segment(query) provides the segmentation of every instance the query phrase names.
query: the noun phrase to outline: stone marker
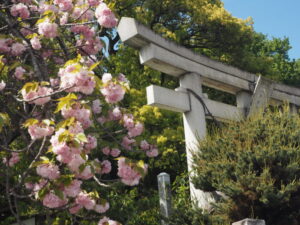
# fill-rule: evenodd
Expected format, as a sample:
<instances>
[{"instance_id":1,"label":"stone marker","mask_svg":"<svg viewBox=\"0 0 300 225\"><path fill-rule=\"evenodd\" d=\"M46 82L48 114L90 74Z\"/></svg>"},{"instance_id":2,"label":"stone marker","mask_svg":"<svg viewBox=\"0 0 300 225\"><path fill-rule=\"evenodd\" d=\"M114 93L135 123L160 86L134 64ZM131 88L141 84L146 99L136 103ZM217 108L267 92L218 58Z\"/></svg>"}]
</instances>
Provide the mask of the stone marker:
<instances>
[{"instance_id":1,"label":"stone marker","mask_svg":"<svg viewBox=\"0 0 300 225\"><path fill-rule=\"evenodd\" d=\"M159 198L161 215L164 217L169 218L172 212L171 203L171 189L170 178L169 174L165 173L160 173L157 177L158 182ZM162 224L165 225L167 225L167 223L163 220L162 219Z\"/></svg>"},{"instance_id":2,"label":"stone marker","mask_svg":"<svg viewBox=\"0 0 300 225\"><path fill-rule=\"evenodd\" d=\"M234 223L231 225L266 225L265 221L264 220L254 219L250 219L248 218Z\"/></svg>"}]
</instances>

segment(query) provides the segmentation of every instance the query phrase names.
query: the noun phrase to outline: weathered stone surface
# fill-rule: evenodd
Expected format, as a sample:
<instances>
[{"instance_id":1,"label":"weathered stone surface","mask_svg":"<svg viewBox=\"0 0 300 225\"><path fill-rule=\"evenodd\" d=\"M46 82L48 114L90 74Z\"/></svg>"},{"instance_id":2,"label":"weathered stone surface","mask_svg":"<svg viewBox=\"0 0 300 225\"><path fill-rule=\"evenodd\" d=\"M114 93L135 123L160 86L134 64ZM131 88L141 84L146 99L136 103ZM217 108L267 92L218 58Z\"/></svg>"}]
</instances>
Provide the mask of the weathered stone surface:
<instances>
[{"instance_id":1,"label":"weathered stone surface","mask_svg":"<svg viewBox=\"0 0 300 225\"><path fill-rule=\"evenodd\" d=\"M254 219L250 219L248 218L234 223L231 225L266 225L265 221L264 220Z\"/></svg>"},{"instance_id":2,"label":"weathered stone surface","mask_svg":"<svg viewBox=\"0 0 300 225\"><path fill-rule=\"evenodd\" d=\"M159 196L159 200L161 215L164 217L168 218L170 217L172 213L171 194L171 187L170 178L169 174L165 173L161 173L157 176L158 184ZM163 225L165 224L166 225L167 224L163 219L162 223Z\"/></svg>"},{"instance_id":3,"label":"weathered stone surface","mask_svg":"<svg viewBox=\"0 0 300 225\"><path fill-rule=\"evenodd\" d=\"M250 108L248 114L248 116L251 116L255 114L260 110L265 108L268 104L269 105L270 100L270 96L272 95L274 84L271 80L267 80L267 79L260 76L257 82L252 96Z\"/></svg>"},{"instance_id":4,"label":"weathered stone surface","mask_svg":"<svg viewBox=\"0 0 300 225\"><path fill-rule=\"evenodd\" d=\"M154 85L147 86L147 101L148 105L157 107L172 111L185 113L191 110L189 94L187 93L186 89L182 88L183 89L177 88L176 91L162 87ZM230 105L212 100L207 98L207 94L203 94L202 99L205 104L209 110L216 120L227 122L225 121L238 121L243 119L243 110L238 108L235 106ZM208 119L212 119L209 116Z\"/></svg>"}]
</instances>

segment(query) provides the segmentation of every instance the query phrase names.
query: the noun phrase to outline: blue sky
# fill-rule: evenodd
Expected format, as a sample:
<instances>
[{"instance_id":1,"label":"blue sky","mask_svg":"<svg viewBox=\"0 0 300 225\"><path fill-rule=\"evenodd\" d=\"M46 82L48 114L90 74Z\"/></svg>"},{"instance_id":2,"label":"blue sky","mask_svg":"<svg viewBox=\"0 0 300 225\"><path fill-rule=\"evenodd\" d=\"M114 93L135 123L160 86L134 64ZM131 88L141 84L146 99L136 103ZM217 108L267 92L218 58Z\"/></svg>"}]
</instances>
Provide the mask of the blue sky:
<instances>
[{"instance_id":1,"label":"blue sky","mask_svg":"<svg viewBox=\"0 0 300 225\"><path fill-rule=\"evenodd\" d=\"M292 48L289 52L290 59L294 59L300 58L300 0L222 0L224 3L225 9L230 12L233 16L244 19L250 16L254 19L254 29L258 32L260 32L268 35L269 38L276 37L288 37L290 41Z\"/></svg>"}]
</instances>

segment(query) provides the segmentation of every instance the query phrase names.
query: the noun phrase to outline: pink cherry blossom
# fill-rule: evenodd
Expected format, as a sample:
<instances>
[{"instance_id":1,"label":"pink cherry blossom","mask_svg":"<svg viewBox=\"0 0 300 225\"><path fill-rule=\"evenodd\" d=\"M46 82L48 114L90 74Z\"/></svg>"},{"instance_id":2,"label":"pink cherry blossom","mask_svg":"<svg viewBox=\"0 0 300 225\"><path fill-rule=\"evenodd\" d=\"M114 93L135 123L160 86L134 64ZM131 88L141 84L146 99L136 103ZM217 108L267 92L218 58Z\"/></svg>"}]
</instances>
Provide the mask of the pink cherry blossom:
<instances>
[{"instance_id":1,"label":"pink cherry blossom","mask_svg":"<svg viewBox=\"0 0 300 225\"><path fill-rule=\"evenodd\" d=\"M149 157L154 157L158 156L158 149L156 148L151 148L150 150L146 151L146 155Z\"/></svg>"},{"instance_id":2,"label":"pink cherry blossom","mask_svg":"<svg viewBox=\"0 0 300 225\"><path fill-rule=\"evenodd\" d=\"M64 13L60 18L60 25L65 25L68 21L69 14L68 13Z\"/></svg>"},{"instance_id":3,"label":"pink cherry blossom","mask_svg":"<svg viewBox=\"0 0 300 225\"><path fill-rule=\"evenodd\" d=\"M106 147L102 148L102 150L103 154L108 155L110 154L110 148L109 147Z\"/></svg>"},{"instance_id":4,"label":"pink cherry blossom","mask_svg":"<svg viewBox=\"0 0 300 225\"><path fill-rule=\"evenodd\" d=\"M63 58L54 56L53 59L54 62L58 64L64 64L64 62L65 62Z\"/></svg>"},{"instance_id":5,"label":"pink cherry blossom","mask_svg":"<svg viewBox=\"0 0 300 225\"><path fill-rule=\"evenodd\" d=\"M119 107L115 107L112 111L109 111L109 119L112 120L120 120L122 117L122 113Z\"/></svg>"},{"instance_id":6,"label":"pink cherry blossom","mask_svg":"<svg viewBox=\"0 0 300 225\"><path fill-rule=\"evenodd\" d=\"M134 128L135 125L133 115L131 114L125 114L123 117L124 126L128 129Z\"/></svg>"},{"instance_id":7,"label":"pink cherry blossom","mask_svg":"<svg viewBox=\"0 0 300 225\"><path fill-rule=\"evenodd\" d=\"M54 127L50 126L48 126L40 124L35 124L28 127L28 131L30 135L32 140L34 140L42 138L46 136L51 136L54 131Z\"/></svg>"},{"instance_id":8,"label":"pink cherry blossom","mask_svg":"<svg viewBox=\"0 0 300 225\"><path fill-rule=\"evenodd\" d=\"M150 146L150 145L146 140L142 140L144 141L141 141L140 146L142 150L149 150Z\"/></svg>"},{"instance_id":9,"label":"pink cherry blossom","mask_svg":"<svg viewBox=\"0 0 300 225\"><path fill-rule=\"evenodd\" d=\"M106 121L107 123L107 119L103 116L97 118L97 122L98 122L103 125Z\"/></svg>"},{"instance_id":10,"label":"pink cherry blossom","mask_svg":"<svg viewBox=\"0 0 300 225\"><path fill-rule=\"evenodd\" d=\"M44 22L38 24L38 33L48 38L53 38L57 36L58 35L57 28L58 30L58 25L56 23L52 23L48 21L50 20L47 20L43 21Z\"/></svg>"},{"instance_id":11,"label":"pink cherry blossom","mask_svg":"<svg viewBox=\"0 0 300 225\"><path fill-rule=\"evenodd\" d=\"M128 136L124 136L122 140L122 141L121 145L127 150L131 150L132 147L131 146L134 142L135 144L135 140L133 139L128 138Z\"/></svg>"},{"instance_id":12,"label":"pink cherry blossom","mask_svg":"<svg viewBox=\"0 0 300 225\"><path fill-rule=\"evenodd\" d=\"M40 2L38 11L40 12L38 13L42 13L40 14L44 13L44 12L49 10L50 11L54 11L52 12L56 13L58 12L58 8L54 5L52 4L48 4L44 2Z\"/></svg>"},{"instance_id":13,"label":"pink cherry blossom","mask_svg":"<svg viewBox=\"0 0 300 225\"><path fill-rule=\"evenodd\" d=\"M84 133L84 130L82 124L78 121L77 121L71 125L68 130L69 130L70 133L75 134Z\"/></svg>"},{"instance_id":14,"label":"pink cherry blossom","mask_svg":"<svg viewBox=\"0 0 300 225\"><path fill-rule=\"evenodd\" d=\"M103 45L101 39L98 37L94 37L96 38L90 39L92 38L83 40L81 39L76 42L76 46L82 49L81 53L83 54L81 55L94 55L99 53L103 47Z\"/></svg>"},{"instance_id":15,"label":"pink cherry blossom","mask_svg":"<svg viewBox=\"0 0 300 225\"><path fill-rule=\"evenodd\" d=\"M11 47L11 51L12 55L17 56L21 55L26 49L24 45L20 43L16 42L18 43L14 43Z\"/></svg>"},{"instance_id":16,"label":"pink cherry blossom","mask_svg":"<svg viewBox=\"0 0 300 225\"><path fill-rule=\"evenodd\" d=\"M134 127L129 129L128 136L130 137L134 137L138 136L142 133L144 128L143 124L139 123L136 123Z\"/></svg>"},{"instance_id":17,"label":"pink cherry blossom","mask_svg":"<svg viewBox=\"0 0 300 225\"><path fill-rule=\"evenodd\" d=\"M101 172L99 173L103 174L107 174L111 172L111 162L107 160L105 160L101 162Z\"/></svg>"},{"instance_id":18,"label":"pink cherry blossom","mask_svg":"<svg viewBox=\"0 0 300 225\"><path fill-rule=\"evenodd\" d=\"M50 142L52 145L52 150L54 154L57 154L57 160L64 163L68 163L71 162L73 154L71 151L71 148L64 142L60 143L58 140L59 135L66 130L62 128L60 128L55 134L55 135L51 137Z\"/></svg>"},{"instance_id":19,"label":"pink cherry blossom","mask_svg":"<svg viewBox=\"0 0 300 225\"><path fill-rule=\"evenodd\" d=\"M42 52L42 56L44 59L48 58L53 55L53 51L51 50L46 50Z\"/></svg>"},{"instance_id":20,"label":"pink cherry blossom","mask_svg":"<svg viewBox=\"0 0 300 225\"><path fill-rule=\"evenodd\" d=\"M117 148L112 148L110 154L112 157L118 157L120 155L121 151Z\"/></svg>"},{"instance_id":21,"label":"pink cherry blossom","mask_svg":"<svg viewBox=\"0 0 300 225\"><path fill-rule=\"evenodd\" d=\"M72 160L67 164L71 171L75 172L79 172L79 167L86 162L79 154L75 154L72 156Z\"/></svg>"},{"instance_id":22,"label":"pink cherry blossom","mask_svg":"<svg viewBox=\"0 0 300 225\"><path fill-rule=\"evenodd\" d=\"M31 34L34 32L32 31L26 27L22 28L21 27L20 31L22 34L22 35L26 37L26 36Z\"/></svg>"},{"instance_id":23,"label":"pink cherry blossom","mask_svg":"<svg viewBox=\"0 0 300 225\"><path fill-rule=\"evenodd\" d=\"M69 207L69 212L72 214L77 214L78 213L81 208L82 210L82 206L80 205L76 205L74 206L70 208Z\"/></svg>"},{"instance_id":24,"label":"pink cherry blossom","mask_svg":"<svg viewBox=\"0 0 300 225\"><path fill-rule=\"evenodd\" d=\"M120 73L122 74L119 74L118 79L120 82L123 82L128 84L129 82L129 81L124 74Z\"/></svg>"},{"instance_id":25,"label":"pink cherry blossom","mask_svg":"<svg viewBox=\"0 0 300 225\"><path fill-rule=\"evenodd\" d=\"M116 103L120 101L124 98L125 91L121 85L117 84L115 84L111 82L107 85L105 85L102 89L101 87L101 92L105 97L105 101L108 103Z\"/></svg>"},{"instance_id":26,"label":"pink cherry blossom","mask_svg":"<svg viewBox=\"0 0 300 225\"><path fill-rule=\"evenodd\" d=\"M60 83L60 79L58 78L50 78L50 83L52 87L57 87Z\"/></svg>"},{"instance_id":27,"label":"pink cherry blossom","mask_svg":"<svg viewBox=\"0 0 300 225\"><path fill-rule=\"evenodd\" d=\"M57 179L60 175L59 169L57 165L52 164L48 163L50 164L44 164L37 166L36 170L37 174L45 178L47 178L51 180Z\"/></svg>"},{"instance_id":28,"label":"pink cherry blossom","mask_svg":"<svg viewBox=\"0 0 300 225\"><path fill-rule=\"evenodd\" d=\"M76 121L76 122L71 125L73 126L70 126L68 130L69 130L70 133L75 134L84 133L84 130L81 123L78 121Z\"/></svg>"},{"instance_id":29,"label":"pink cherry blossom","mask_svg":"<svg viewBox=\"0 0 300 225\"><path fill-rule=\"evenodd\" d=\"M0 83L0 91L1 91L6 87L6 83L2 80Z\"/></svg>"},{"instance_id":30,"label":"pink cherry blossom","mask_svg":"<svg viewBox=\"0 0 300 225\"><path fill-rule=\"evenodd\" d=\"M52 192L48 193L44 198L43 201L43 205L49 208L57 208L67 204L67 200L65 199L61 199L56 195L53 193Z\"/></svg>"},{"instance_id":31,"label":"pink cherry blossom","mask_svg":"<svg viewBox=\"0 0 300 225\"><path fill-rule=\"evenodd\" d=\"M71 184L65 187L63 192L69 197L75 197L81 192L81 188L80 187L82 183L82 181L76 180L77 179L73 180Z\"/></svg>"},{"instance_id":32,"label":"pink cherry blossom","mask_svg":"<svg viewBox=\"0 0 300 225\"><path fill-rule=\"evenodd\" d=\"M39 86L37 91L31 91L28 93L23 89L21 92L22 95L24 100L28 101L31 104L42 105L50 101L51 99L51 97L50 96L41 98L38 98L37 97L51 94L53 92L52 88L43 87ZM30 101L32 100L31 99L36 99L35 100Z\"/></svg>"},{"instance_id":33,"label":"pink cherry blossom","mask_svg":"<svg viewBox=\"0 0 300 225\"><path fill-rule=\"evenodd\" d=\"M8 44L8 40L7 42L8 39L0 39L0 51L1 53L5 53L10 51L10 48Z\"/></svg>"},{"instance_id":34,"label":"pink cherry blossom","mask_svg":"<svg viewBox=\"0 0 300 225\"><path fill-rule=\"evenodd\" d=\"M142 178L141 174L139 173L135 170L129 165L125 163L126 159L125 158L121 158L118 162L118 176L120 177L122 182L127 185L133 186L138 184L140 179ZM146 164L143 171L146 172L147 168Z\"/></svg>"},{"instance_id":35,"label":"pink cherry blossom","mask_svg":"<svg viewBox=\"0 0 300 225\"><path fill-rule=\"evenodd\" d=\"M101 101L98 99L97 99L93 101L92 104L92 109L95 114L97 114L101 113L102 109L101 105Z\"/></svg>"},{"instance_id":36,"label":"pink cherry blossom","mask_svg":"<svg viewBox=\"0 0 300 225\"><path fill-rule=\"evenodd\" d=\"M102 26L106 28L112 28L116 26L118 21L115 16L113 12L108 8L106 4L102 2L96 9L95 14L96 18L98 19L98 23Z\"/></svg>"},{"instance_id":37,"label":"pink cherry blossom","mask_svg":"<svg viewBox=\"0 0 300 225\"><path fill-rule=\"evenodd\" d=\"M26 71L23 67L19 66L15 69L14 76L19 80L23 80L26 78L23 76Z\"/></svg>"},{"instance_id":38,"label":"pink cherry blossom","mask_svg":"<svg viewBox=\"0 0 300 225\"><path fill-rule=\"evenodd\" d=\"M72 0L54 0L54 4L58 5L60 9L60 10L64 11L68 11L72 9L73 7Z\"/></svg>"},{"instance_id":39,"label":"pink cherry blossom","mask_svg":"<svg viewBox=\"0 0 300 225\"><path fill-rule=\"evenodd\" d=\"M34 5L30 5L28 6L30 11L33 12L38 12L38 6ZM31 2L31 0L28 1L28 2L30 1ZM29 4L30 4L29 2L28 5Z\"/></svg>"},{"instance_id":40,"label":"pink cherry blossom","mask_svg":"<svg viewBox=\"0 0 300 225\"><path fill-rule=\"evenodd\" d=\"M33 191L36 192L37 192L46 186L48 182L46 181L48 180L42 179L38 182L40 183L35 183L34 186Z\"/></svg>"},{"instance_id":41,"label":"pink cherry blossom","mask_svg":"<svg viewBox=\"0 0 300 225\"><path fill-rule=\"evenodd\" d=\"M12 152L11 156L12 155L8 161L8 165L9 167L13 167L16 163L18 163L20 159L19 157L19 153L15 152ZM7 164L7 160L5 157L3 160L4 165L5 164Z\"/></svg>"},{"instance_id":42,"label":"pink cherry blossom","mask_svg":"<svg viewBox=\"0 0 300 225\"><path fill-rule=\"evenodd\" d=\"M40 47L42 47L39 39L36 35L35 37L33 37L30 41L31 44L33 49L38 50L42 48Z\"/></svg>"},{"instance_id":43,"label":"pink cherry blossom","mask_svg":"<svg viewBox=\"0 0 300 225\"><path fill-rule=\"evenodd\" d=\"M112 75L109 73L104 73L102 76L102 81L103 83L107 83L112 80Z\"/></svg>"},{"instance_id":44,"label":"pink cherry blossom","mask_svg":"<svg viewBox=\"0 0 300 225\"><path fill-rule=\"evenodd\" d=\"M82 170L84 171L75 174L76 178L81 178L79 179L87 180L93 177L94 175L93 173L90 165L88 165Z\"/></svg>"},{"instance_id":45,"label":"pink cherry blossom","mask_svg":"<svg viewBox=\"0 0 300 225\"><path fill-rule=\"evenodd\" d=\"M16 17L17 16L22 17L20 18L25 19L29 18L30 14L30 13L27 6L22 3L18 3L20 4L13 5L10 10L11 14L12 15Z\"/></svg>"},{"instance_id":46,"label":"pink cherry blossom","mask_svg":"<svg viewBox=\"0 0 300 225\"><path fill-rule=\"evenodd\" d=\"M104 213L108 210L110 206L108 202L104 202L106 203L104 205L100 204L98 204L96 205L94 210L99 213Z\"/></svg>"},{"instance_id":47,"label":"pink cherry blossom","mask_svg":"<svg viewBox=\"0 0 300 225\"><path fill-rule=\"evenodd\" d=\"M92 39L95 35L95 33L94 28L90 28L89 26L85 25L76 25L71 27L71 31L75 33L81 34L87 39Z\"/></svg>"},{"instance_id":48,"label":"pink cherry blossom","mask_svg":"<svg viewBox=\"0 0 300 225\"><path fill-rule=\"evenodd\" d=\"M32 190L34 188L34 184L30 182L25 182L25 188L29 190Z\"/></svg>"},{"instance_id":49,"label":"pink cherry blossom","mask_svg":"<svg viewBox=\"0 0 300 225\"><path fill-rule=\"evenodd\" d=\"M32 2L32 0L12 0L13 3L18 3L18 2L27 4L31 4Z\"/></svg>"},{"instance_id":50,"label":"pink cherry blossom","mask_svg":"<svg viewBox=\"0 0 300 225\"><path fill-rule=\"evenodd\" d=\"M88 0L88 4L91 6L95 6L99 5L102 0Z\"/></svg>"},{"instance_id":51,"label":"pink cherry blossom","mask_svg":"<svg viewBox=\"0 0 300 225\"><path fill-rule=\"evenodd\" d=\"M87 209L88 210L90 210L94 208L96 204L95 200L90 197L87 193L81 192L80 192L76 198L75 203Z\"/></svg>"},{"instance_id":52,"label":"pink cherry blossom","mask_svg":"<svg viewBox=\"0 0 300 225\"><path fill-rule=\"evenodd\" d=\"M111 220L107 217L103 217L99 222L98 225L120 225L118 222Z\"/></svg>"},{"instance_id":53,"label":"pink cherry blossom","mask_svg":"<svg viewBox=\"0 0 300 225\"><path fill-rule=\"evenodd\" d=\"M75 64L76 65L71 65L67 67L63 70L60 70L58 75L60 76L61 80L61 85L60 83L61 88L70 88L65 91L69 92L80 92L88 95L93 93L96 84L93 77L94 73L92 71L88 71L87 68L82 68L81 67L79 71L76 70L76 66L80 66Z\"/></svg>"},{"instance_id":54,"label":"pink cherry blossom","mask_svg":"<svg viewBox=\"0 0 300 225\"><path fill-rule=\"evenodd\" d=\"M85 129L91 126L92 124L92 122L90 118L91 114L91 111L88 109L81 107L80 104L74 104L71 108L65 109L67 108L63 108L61 112L63 117L66 118L75 117L77 121L78 121L83 125L81 126Z\"/></svg>"},{"instance_id":55,"label":"pink cherry blossom","mask_svg":"<svg viewBox=\"0 0 300 225\"><path fill-rule=\"evenodd\" d=\"M86 143L84 147L89 150L93 149L97 147L97 140L94 136L88 135L87 138L88 142Z\"/></svg>"}]
</instances>

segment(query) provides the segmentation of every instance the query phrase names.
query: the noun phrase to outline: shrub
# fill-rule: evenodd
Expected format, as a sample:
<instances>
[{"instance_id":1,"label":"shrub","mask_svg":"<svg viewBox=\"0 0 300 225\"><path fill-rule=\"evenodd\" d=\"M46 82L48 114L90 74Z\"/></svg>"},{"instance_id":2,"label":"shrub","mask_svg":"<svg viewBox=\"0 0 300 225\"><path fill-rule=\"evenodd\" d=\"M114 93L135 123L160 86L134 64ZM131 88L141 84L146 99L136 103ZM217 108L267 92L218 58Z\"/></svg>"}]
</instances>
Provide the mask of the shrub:
<instances>
[{"instance_id":1,"label":"shrub","mask_svg":"<svg viewBox=\"0 0 300 225\"><path fill-rule=\"evenodd\" d=\"M205 191L222 191L227 197L214 205L214 215L221 216L224 220L229 220L234 222L247 217L265 219L267 224L278 225L295 225L300 224L300 122L299 115L289 113L289 107L271 109L254 117L240 123L231 123L219 132L215 132L198 145L202 151L194 156L194 166L197 176L192 179L196 187Z\"/></svg>"}]
</instances>

